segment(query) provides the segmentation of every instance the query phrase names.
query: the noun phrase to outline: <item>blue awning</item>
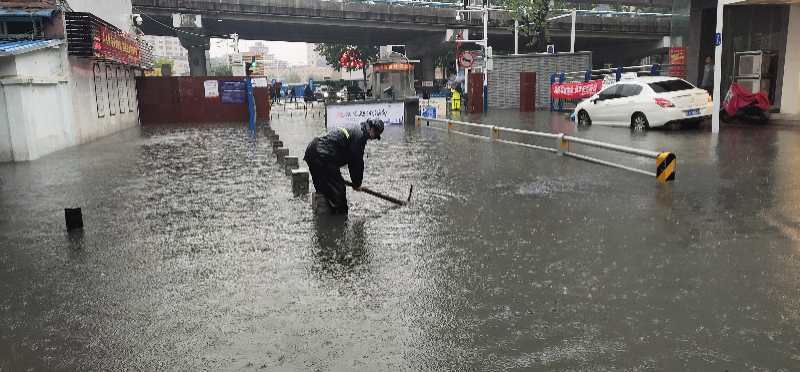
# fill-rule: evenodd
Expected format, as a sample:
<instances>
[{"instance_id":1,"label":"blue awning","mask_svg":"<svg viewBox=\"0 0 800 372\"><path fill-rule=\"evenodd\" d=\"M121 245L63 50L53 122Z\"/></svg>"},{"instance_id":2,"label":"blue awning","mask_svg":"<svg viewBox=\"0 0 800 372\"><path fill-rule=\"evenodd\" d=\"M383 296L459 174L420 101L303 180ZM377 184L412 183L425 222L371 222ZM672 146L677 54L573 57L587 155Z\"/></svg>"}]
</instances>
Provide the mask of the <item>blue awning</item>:
<instances>
[{"instance_id":1,"label":"blue awning","mask_svg":"<svg viewBox=\"0 0 800 372\"><path fill-rule=\"evenodd\" d=\"M49 9L29 10L9 8L0 8L0 17L44 17L48 18L52 17L55 12L55 9Z\"/></svg>"},{"instance_id":2,"label":"blue awning","mask_svg":"<svg viewBox=\"0 0 800 372\"><path fill-rule=\"evenodd\" d=\"M22 54L41 49L49 47L57 46L64 43L64 41L59 39L45 39L41 40L0 40L0 57L5 56L10 56Z\"/></svg>"}]
</instances>

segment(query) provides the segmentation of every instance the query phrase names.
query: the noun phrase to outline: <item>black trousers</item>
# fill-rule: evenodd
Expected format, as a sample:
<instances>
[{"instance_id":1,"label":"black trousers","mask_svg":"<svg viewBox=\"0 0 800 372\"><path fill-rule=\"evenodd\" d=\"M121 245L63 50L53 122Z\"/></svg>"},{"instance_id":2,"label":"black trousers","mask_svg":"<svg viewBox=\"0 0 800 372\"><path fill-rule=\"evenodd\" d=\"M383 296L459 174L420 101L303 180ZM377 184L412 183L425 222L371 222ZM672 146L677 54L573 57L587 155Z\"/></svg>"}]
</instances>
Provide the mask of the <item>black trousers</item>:
<instances>
[{"instance_id":1,"label":"black trousers","mask_svg":"<svg viewBox=\"0 0 800 372\"><path fill-rule=\"evenodd\" d=\"M312 141L306 150L304 159L308 166L311 175L315 190L325 196L332 208L334 213L347 213L348 207L346 192L346 185L339 168L334 164L320 157L316 152L316 141Z\"/></svg>"}]
</instances>

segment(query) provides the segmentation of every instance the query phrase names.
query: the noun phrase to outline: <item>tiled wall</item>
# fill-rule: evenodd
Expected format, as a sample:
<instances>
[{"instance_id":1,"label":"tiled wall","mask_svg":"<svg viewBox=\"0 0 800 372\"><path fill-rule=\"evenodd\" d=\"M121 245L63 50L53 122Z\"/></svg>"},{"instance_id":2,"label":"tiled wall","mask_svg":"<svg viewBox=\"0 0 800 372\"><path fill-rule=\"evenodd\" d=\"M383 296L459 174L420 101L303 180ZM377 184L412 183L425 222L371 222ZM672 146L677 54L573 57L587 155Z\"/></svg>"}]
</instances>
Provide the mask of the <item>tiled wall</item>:
<instances>
[{"instance_id":1,"label":"tiled wall","mask_svg":"<svg viewBox=\"0 0 800 372\"><path fill-rule=\"evenodd\" d=\"M581 71L592 68L592 57L591 52L580 52L576 53L538 54L499 56L494 57L494 69L489 72L488 91L490 107L515 109L519 108L520 85L519 72L537 72L536 105L537 109L545 109L549 107L549 87L550 75L557 72L564 72Z\"/></svg>"}]
</instances>

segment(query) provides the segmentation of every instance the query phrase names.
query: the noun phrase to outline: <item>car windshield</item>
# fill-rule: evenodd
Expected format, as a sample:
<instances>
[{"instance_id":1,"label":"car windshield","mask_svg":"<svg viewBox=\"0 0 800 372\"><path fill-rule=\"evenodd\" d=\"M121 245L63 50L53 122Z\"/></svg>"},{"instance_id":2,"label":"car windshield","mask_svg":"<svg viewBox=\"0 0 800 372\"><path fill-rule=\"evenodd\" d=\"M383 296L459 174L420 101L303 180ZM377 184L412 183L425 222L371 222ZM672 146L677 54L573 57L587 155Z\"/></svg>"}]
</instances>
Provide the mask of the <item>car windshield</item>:
<instances>
[{"instance_id":1,"label":"car windshield","mask_svg":"<svg viewBox=\"0 0 800 372\"><path fill-rule=\"evenodd\" d=\"M694 89L694 86L683 80L677 79L672 80L668 80L650 83L649 84L653 91L657 93L671 92Z\"/></svg>"}]
</instances>

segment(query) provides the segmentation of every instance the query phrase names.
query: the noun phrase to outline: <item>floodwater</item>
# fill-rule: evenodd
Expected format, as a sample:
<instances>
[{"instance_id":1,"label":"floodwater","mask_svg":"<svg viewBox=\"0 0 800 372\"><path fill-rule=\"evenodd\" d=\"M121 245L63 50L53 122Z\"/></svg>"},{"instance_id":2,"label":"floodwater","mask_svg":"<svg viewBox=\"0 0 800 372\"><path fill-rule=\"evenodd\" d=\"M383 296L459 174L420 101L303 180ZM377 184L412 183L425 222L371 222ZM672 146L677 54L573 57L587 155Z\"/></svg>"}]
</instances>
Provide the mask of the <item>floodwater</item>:
<instances>
[{"instance_id":1,"label":"floodwater","mask_svg":"<svg viewBox=\"0 0 800 372\"><path fill-rule=\"evenodd\" d=\"M365 186L403 198L414 184L413 204L399 208L367 195L350 192L351 213L348 218L314 217L308 197L295 198L264 137L251 138L243 125L218 125L138 128L28 163L0 165L0 370L166 370L375 371L379 370L704 371L793 371L800 366L800 130L780 127L726 126L717 138L705 126L632 134L628 129L593 126L579 131L561 115L496 112L470 120L527 129L560 132L653 150L673 150L678 156L677 182L663 185L646 176L538 151L425 128L388 127L381 140L367 144ZM324 130L320 118L286 110L272 124L295 156L301 154L308 139ZM86 226L82 234L65 233L63 208L82 207ZM654 161L579 149L645 169L654 170Z\"/></svg>"}]
</instances>

